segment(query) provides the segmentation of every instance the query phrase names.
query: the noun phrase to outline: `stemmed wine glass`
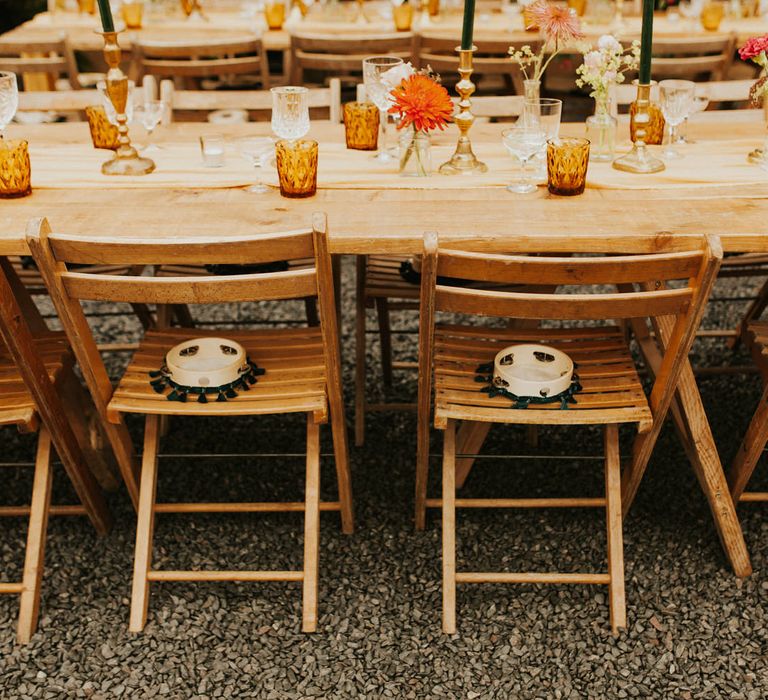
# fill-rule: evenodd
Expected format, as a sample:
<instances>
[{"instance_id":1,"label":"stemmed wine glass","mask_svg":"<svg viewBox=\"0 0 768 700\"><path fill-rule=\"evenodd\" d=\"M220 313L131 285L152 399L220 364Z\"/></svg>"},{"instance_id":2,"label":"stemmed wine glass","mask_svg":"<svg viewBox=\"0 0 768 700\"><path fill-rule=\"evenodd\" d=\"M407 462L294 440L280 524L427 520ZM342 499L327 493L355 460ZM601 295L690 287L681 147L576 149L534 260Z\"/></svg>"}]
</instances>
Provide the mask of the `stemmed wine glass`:
<instances>
[{"instance_id":1,"label":"stemmed wine glass","mask_svg":"<svg viewBox=\"0 0 768 700\"><path fill-rule=\"evenodd\" d=\"M664 118L669 127L669 141L662 153L665 158L678 158L682 155L676 150L675 145L678 139L677 128L689 115L693 106L696 83L685 80L664 80L659 83L661 107Z\"/></svg>"},{"instance_id":2,"label":"stemmed wine glass","mask_svg":"<svg viewBox=\"0 0 768 700\"><path fill-rule=\"evenodd\" d=\"M272 130L278 138L294 141L301 138L307 134L310 128L309 105L309 93L307 87L285 86L271 89L273 104L271 122Z\"/></svg>"},{"instance_id":3,"label":"stemmed wine glass","mask_svg":"<svg viewBox=\"0 0 768 700\"><path fill-rule=\"evenodd\" d=\"M141 124L147 132L147 136L148 142L151 137L155 129L159 124L163 116L165 105L161 100L147 100L136 109L140 112L140 118ZM145 152L152 152L160 150L160 147L154 144L149 144L142 150Z\"/></svg>"},{"instance_id":4,"label":"stemmed wine glass","mask_svg":"<svg viewBox=\"0 0 768 700\"><path fill-rule=\"evenodd\" d=\"M14 117L18 108L18 89L16 75L11 72L0 71L0 138L2 138L4 130Z\"/></svg>"},{"instance_id":5,"label":"stemmed wine glass","mask_svg":"<svg viewBox=\"0 0 768 700\"><path fill-rule=\"evenodd\" d=\"M526 168L529 159L536 155L546 143L546 133L540 128L535 126L519 125L502 131L502 140L509 153L519 159L521 166L520 178L518 182L507 186L508 191L520 194L526 194L536 191L536 185L529 182L528 174Z\"/></svg>"},{"instance_id":6,"label":"stemmed wine glass","mask_svg":"<svg viewBox=\"0 0 768 700\"><path fill-rule=\"evenodd\" d=\"M392 87L387 80L382 77L385 73L395 67L403 64L403 58L389 56L373 56L363 60L363 77L368 99L375 104L380 111L381 131L381 140L376 158L379 162L390 162L394 156L387 151L387 132L388 110L391 104L389 95Z\"/></svg>"},{"instance_id":7,"label":"stemmed wine glass","mask_svg":"<svg viewBox=\"0 0 768 700\"><path fill-rule=\"evenodd\" d=\"M705 84L696 84L692 105L691 107L689 117L702 112L706 110L710 100L710 88ZM679 130L679 137L677 143L682 144L692 144L696 142L689 137L687 131L689 120L687 117Z\"/></svg>"},{"instance_id":8,"label":"stemmed wine glass","mask_svg":"<svg viewBox=\"0 0 768 700\"><path fill-rule=\"evenodd\" d=\"M275 141L270 137L246 137L237 142L238 150L242 157L252 164L254 168L262 170L269 163L274 151ZM262 194L269 191L269 187L259 177L257 182L246 188L247 192Z\"/></svg>"}]
</instances>

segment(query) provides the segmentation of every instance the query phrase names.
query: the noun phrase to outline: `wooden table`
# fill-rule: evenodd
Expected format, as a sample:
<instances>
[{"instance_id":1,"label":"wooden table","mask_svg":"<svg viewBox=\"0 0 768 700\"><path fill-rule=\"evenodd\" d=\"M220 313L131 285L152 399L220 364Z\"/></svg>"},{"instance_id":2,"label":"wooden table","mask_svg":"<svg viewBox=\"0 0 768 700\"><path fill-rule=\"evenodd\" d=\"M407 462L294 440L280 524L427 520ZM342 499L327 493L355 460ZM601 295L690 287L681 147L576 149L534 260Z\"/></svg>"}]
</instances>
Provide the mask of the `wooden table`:
<instances>
[{"instance_id":1,"label":"wooden table","mask_svg":"<svg viewBox=\"0 0 768 700\"><path fill-rule=\"evenodd\" d=\"M764 183L746 186L720 185L641 190L588 189L583 196L568 199L549 196L543 188L528 196L512 195L501 187L473 188L472 178L457 178L448 189L354 189L354 185L336 189L322 189L310 200L285 200L275 191L260 196L239 188L190 189L180 185L166 188L124 188L115 180L106 187L40 189L27 198L3 202L0 208L0 255L25 254L24 226L32 217L47 216L55 230L114 237L211 235L214 230L232 235L307 225L314 210L329 214L331 252L348 254L413 253L420 251L425 230L434 230L451 245L481 250L508 250L510 236L523 243L526 237L549 240L552 250L575 252L601 247L651 252L657 245L692 235L719 234L727 252L768 252L768 187ZM680 383L675 410L683 414L689 427L683 438L690 460L709 502L723 546L737 576L751 573L750 561L690 365ZM757 145L765 134L760 111L735 117L722 112L700 115L688 129L694 139L751 137ZM9 137L24 135L33 143L58 144L75 141L90 149L87 129L82 123L9 128ZM204 124L176 125L156 134L155 141L194 139L203 131L232 135L268 133L268 123L225 127ZM475 143L499 143L500 125L477 125L472 132ZM314 123L311 134L320 141L343 138L340 126ZM564 125L563 132L583 133L583 125ZM437 142L453 142L455 131L435 137Z\"/></svg>"}]
</instances>

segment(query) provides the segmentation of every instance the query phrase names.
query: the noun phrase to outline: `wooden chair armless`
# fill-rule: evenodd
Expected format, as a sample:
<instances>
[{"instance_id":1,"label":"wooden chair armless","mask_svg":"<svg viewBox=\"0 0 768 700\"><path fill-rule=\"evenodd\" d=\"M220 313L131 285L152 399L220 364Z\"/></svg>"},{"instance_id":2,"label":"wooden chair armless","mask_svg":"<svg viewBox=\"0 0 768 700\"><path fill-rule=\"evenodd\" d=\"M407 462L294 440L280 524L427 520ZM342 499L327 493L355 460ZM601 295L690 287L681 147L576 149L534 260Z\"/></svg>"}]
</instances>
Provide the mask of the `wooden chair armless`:
<instances>
[{"instance_id":1,"label":"wooden chair armless","mask_svg":"<svg viewBox=\"0 0 768 700\"><path fill-rule=\"evenodd\" d=\"M54 89L56 80L62 77L66 79L72 89L77 89L81 87L78 77L78 72L74 54L65 35L57 40L32 42L0 37L0 70L15 72L21 80L20 90L29 87L24 84L27 76L45 75L48 89Z\"/></svg>"}]
</instances>

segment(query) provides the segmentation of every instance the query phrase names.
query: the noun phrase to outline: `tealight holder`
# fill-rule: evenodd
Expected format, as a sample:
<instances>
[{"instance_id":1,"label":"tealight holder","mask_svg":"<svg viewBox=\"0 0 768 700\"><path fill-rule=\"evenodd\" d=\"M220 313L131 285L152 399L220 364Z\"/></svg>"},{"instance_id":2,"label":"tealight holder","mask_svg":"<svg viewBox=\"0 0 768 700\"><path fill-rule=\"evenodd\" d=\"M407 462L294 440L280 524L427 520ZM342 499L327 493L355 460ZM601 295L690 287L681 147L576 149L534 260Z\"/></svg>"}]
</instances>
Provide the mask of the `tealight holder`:
<instances>
[{"instance_id":1,"label":"tealight holder","mask_svg":"<svg viewBox=\"0 0 768 700\"><path fill-rule=\"evenodd\" d=\"M143 0L137 0L139 1L123 2L121 9L121 13L127 29L141 29L142 27L144 4Z\"/></svg>"},{"instance_id":2,"label":"tealight holder","mask_svg":"<svg viewBox=\"0 0 768 700\"><path fill-rule=\"evenodd\" d=\"M24 140L7 140L0 137L0 198L16 198L25 196L31 193L31 167L28 149L28 142Z\"/></svg>"},{"instance_id":3,"label":"tealight holder","mask_svg":"<svg viewBox=\"0 0 768 700\"><path fill-rule=\"evenodd\" d=\"M469 49L462 49L458 46L456 50L459 55L459 67L458 71L461 79L456 86L456 90L460 98L458 105L459 110L454 119L460 133L454 153L449 160L440 166L439 173L447 175L463 174L467 175L483 173L487 172L487 165L478 160L473 151L468 133L474 121L474 116L471 111L471 103L470 96L475 92L475 85L471 80L471 75L473 71L473 54L478 48L473 46Z\"/></svg>"},{"instance_id":4,"label":"tealight holder","mask_svg":"<svg viewBox=\"0 0 768 700\"><path fill-rule=\"evenodd\" d=\"M316 192L317 184L318 150L318 142L313 140L279 140L276 145L276 164L281 195L288 198L304 198L313 196Z\"/></svg>"},{"instance_id":5,"label":"tealight holder","mask_svg":"<svg viewBox=\"0 0 768 700\"><path fill-rule=\"evenodd\" d=\"M664 163L649 152L646 143L646 136L651 122L650 105L650 98L651 84L638 83L637 87L636 110L634 117L634 126L633 147L631 151L613 162L613 168L623 171L637 173L653 173L663 171L665 167Z\"/></svg>"},{"instance_id":6,"label":"tealight holder","mask_svg":"<svg viewBox=\"0 0 768 700\"><path fill-rule=\"evenodd\" d=\"M376 151L378 144L378 135L380 124L380 114L378 108L373 103L363 102L351 102L345 104L343 111L346 145L348 149L370 151Z\"/></svg>"},{"instance_id":7,"label":"tealight holder","mask_svg":"<svg viewBox=\"0 0 768 700\"><path fill-rule=\"evenodd\" d=\"M117 127L109 121L104 107L100 106L87 106L85 112L94 148L103 149L116 150L119 145L119 133Z\"/></svg>"},{"instance_id":8,"label":"tealight holder","mask_svg":"<svg viewBox=\"0 0 768 700\"><path fill-rule=\"evenodd\" d=\"M399 5L394 6L392 11L396 31L401 32L407 32L411 30L413 19L413 7L408 0L406 0Z\"/></svg>"},{"instance_id":9,"label":"tealight holder","mask_svg":"<svg viewBox=\"0 0 768 700\"><path fill-rule=\"evenodd\" d=\"M584 192L590 152L590 141L584 138L563 137L547 141L547 167L548 189L551 194L566 196L580 195Z\"/></svg>"},{"instance_id":10,"label":"tealight holder","mask_svg":"<svg viewBox=\"0 0 768 700\"><path fill-rule=\"evenodd\" d=\"M150 173L155 170L155 164L151 159L140 156L135 148L131 145L128 131L126 109L128 97L128 79L119 67L122 52L118 43L118 31L111 32L98 32L104 38L104 57L109 68L106 77L106 92L115 111L118 134L118 145L113 158L102 165L101 172L106 175L142 175Z\"/></svg>"}]
</instances>

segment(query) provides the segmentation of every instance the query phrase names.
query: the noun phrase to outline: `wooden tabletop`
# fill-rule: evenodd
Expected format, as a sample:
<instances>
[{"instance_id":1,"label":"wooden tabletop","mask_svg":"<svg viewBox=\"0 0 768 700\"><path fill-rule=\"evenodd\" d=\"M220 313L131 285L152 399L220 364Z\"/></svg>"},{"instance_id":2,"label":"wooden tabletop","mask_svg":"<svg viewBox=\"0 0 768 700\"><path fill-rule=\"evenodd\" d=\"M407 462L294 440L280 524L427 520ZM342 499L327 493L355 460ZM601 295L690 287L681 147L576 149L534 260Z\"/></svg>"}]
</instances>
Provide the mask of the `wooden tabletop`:
<instances>
[{"instance_id":1,"label":"wooden tabletop","mask_svg":"<svg viewBox=\"0 0 768 700\"><path fill-rule=\"evenodd\" d=\"M321 211L328 214L332 249L336 253L412 253L419 250L425 230L433 230L456 245L481 249L502 248L509 236L551 238L553 248L577 250L598 238L631 243L647 236L665 238L707 233L720 235L727 251L768 252L768 173L765 184L680 187L645 190L590 189L574 198L550 196L542 186L532 195L513 195L501 187L472 188L472 177L456 177L453 189L321 189L313 198L298 200L283 199L276 190L260 195L239 188L193 189L182 187L156 188L123 188L117 179L107 187L39 189L26 198L0 201L0 255L26 254L24 231L28 220L46 215L55 230L119 237L209 235L218 232L229 235L308 226L312 212ZM759 111L734 116L723 113L705 113L689 126L690 135L701 143L707 139L752 138L757 146L765 134ZM10 126L8 137L24 137L35 144L83 143L83 148L91 148L84 124L57 124L41 126ZM161 129L152 140L188 138L194 141L200 133L225 133L230 137L269 133L267 122L227 127L205 124L181 124ZM472 131L475 142L500 142L501 125L479 124ZM315 121L310 135L321 141L341 138L341 127ZM584 124L563 125L563 132L583 134Z\"/></svg>"}]
</instances>

